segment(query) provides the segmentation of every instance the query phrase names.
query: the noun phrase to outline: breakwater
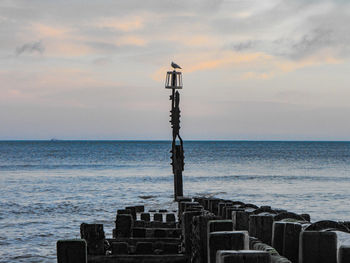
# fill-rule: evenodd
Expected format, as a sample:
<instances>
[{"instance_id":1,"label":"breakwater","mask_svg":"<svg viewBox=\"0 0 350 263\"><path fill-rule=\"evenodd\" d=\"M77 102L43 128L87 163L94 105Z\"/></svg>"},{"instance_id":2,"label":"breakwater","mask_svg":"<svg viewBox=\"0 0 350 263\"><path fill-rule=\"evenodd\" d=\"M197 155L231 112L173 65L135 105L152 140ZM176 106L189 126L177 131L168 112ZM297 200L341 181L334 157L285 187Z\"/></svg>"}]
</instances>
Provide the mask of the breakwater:
<instances>
[{"instance_id":1,"label":"breakwater","mask_svg":"<svg viewBox=\"0 0 350 263\"><path fill-rule=\"evenodd\" d=\"M349 222L323 221L313 222L308 213L298 214L282 209L275 209L269 206L259 206L239 201L227 200L216 198L195 197L191 198L178 198L178 210L169 211L162 209L145 211L145 206L130 206L117 210L113 238L106 238L102 224L90 224L82 223L80 229L81 239L67 240L61 240L57 242L57 257L59 263L79 262L100 263L169 262L224 263L228 262L247 263L341 263L350 262L350 244L346 241L350 239Z\"/></svg>"}]
</instances>

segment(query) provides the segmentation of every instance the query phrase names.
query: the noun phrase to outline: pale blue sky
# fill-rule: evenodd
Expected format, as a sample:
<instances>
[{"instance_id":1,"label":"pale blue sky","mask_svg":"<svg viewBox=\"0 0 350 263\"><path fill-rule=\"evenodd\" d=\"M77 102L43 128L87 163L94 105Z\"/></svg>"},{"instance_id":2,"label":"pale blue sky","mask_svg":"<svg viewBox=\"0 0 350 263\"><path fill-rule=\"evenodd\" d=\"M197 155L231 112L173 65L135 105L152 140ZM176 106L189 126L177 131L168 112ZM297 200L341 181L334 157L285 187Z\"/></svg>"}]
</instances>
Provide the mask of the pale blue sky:
<instances>
[{"instance_id":1,"label":"pale blue sky","mask_svg":"<svg viewBox=\"0 0 350 263\"><path fill-rule=\"evenodd\" d=\"M88 1L1 0L0 8L0 139L49 139L54 137L61 139L169 139L171 134L169 119L169 90L164 89L165 74L173 60L182 66L184 87L181 93L182 126L181 132L184 139L345 140L350 140L349 74L350 70L350 5L347 1L215 0Z\"/></svg>"}]
</instances>

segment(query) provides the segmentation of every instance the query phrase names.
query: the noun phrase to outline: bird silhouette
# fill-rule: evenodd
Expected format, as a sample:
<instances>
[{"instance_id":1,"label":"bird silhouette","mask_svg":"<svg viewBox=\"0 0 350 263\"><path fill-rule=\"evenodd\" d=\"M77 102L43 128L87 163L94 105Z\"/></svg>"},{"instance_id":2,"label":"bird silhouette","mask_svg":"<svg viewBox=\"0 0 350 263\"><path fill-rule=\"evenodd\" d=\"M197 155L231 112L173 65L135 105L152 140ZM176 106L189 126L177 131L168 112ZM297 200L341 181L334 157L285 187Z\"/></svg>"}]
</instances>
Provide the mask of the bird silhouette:
<instances>
[{"instance_id":1,"label":"bird silhouette","mask_svg":"<svg viewBox=\"0 0 350 263\"><path fill-rule=\"evenodd\" d=\"M173 62L172 61L171 66L175 69L177 68L182 69L180 66Z\"/></svg>"}]
</instances>

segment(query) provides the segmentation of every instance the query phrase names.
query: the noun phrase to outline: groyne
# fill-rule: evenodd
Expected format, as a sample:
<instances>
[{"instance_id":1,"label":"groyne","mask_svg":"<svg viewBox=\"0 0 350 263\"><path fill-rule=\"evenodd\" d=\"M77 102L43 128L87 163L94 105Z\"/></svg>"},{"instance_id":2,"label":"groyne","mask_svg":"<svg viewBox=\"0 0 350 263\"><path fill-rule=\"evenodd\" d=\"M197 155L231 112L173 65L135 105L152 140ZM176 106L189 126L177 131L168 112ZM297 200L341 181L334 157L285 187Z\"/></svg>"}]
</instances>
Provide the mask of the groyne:
<instances>
[{"instance_id":1,"label":"groyne","mask_svg":"<svg viewBox=\"0 0 350 263\"><path fill-rule=\"evenodd\" d=\"M197 197L189 198L180 196L177 200L178 210L169 211L162 209L145 211L145 206L141 205L130 206L117 210L112 238L106 238L102 224L90 224L82 223L80 227L81 239L61 240L57 241L57 255L58 263L155 263L159 262L168 263L279 263L350 263L350 222L321 221L313 222L308 213L298 214L286 210L273 208L269 206L258 206L240 201L226 200L218 198Z\"/></svg>"}]
</instances>

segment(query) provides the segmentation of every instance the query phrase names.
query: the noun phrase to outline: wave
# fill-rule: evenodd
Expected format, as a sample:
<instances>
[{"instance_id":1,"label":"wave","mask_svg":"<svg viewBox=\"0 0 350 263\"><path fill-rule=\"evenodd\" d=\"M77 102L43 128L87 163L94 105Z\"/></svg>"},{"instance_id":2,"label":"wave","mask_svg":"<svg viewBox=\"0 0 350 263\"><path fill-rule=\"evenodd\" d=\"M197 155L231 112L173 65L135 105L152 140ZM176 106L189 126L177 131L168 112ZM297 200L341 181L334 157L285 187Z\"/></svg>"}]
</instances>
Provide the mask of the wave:
<instances>
[{"instance_id":1,"label":"wave","mask_svg":"<svg viewBox=\"0 0 350 263\"><path fill-rule=\"evenodd\" d=\"M71 170L90 169L111 169L126 168L137 167L140 165L124 164L118 164L120 165L115 164L111 165L101 164L51 164L53 165L48 164L42 165L44 164L13 164L9 165L0 165L0 170L6 171L21 170L54 170L58 169L67 170L73 169Z\"/></svg>"},{"instance_id":2,"label":"wave","mask_svg":"<svg viewBox=\"0 0 350 263\"><path fill-rule=\"evenodd\" d=\"M186 180L191 182L210 181L220 181L235 180L246 181L255 180L259 181L262 180L267 181L265 180L278 181L332 181L332 183L335 179L338 181L346 181L350 182L350 177L341 176L337 177L328 176L330 177L322 176L313 176L291 175L229 175L213 176L207 175L209 176L202 176L186 177Z\"/></svg>"}]
</instances>

